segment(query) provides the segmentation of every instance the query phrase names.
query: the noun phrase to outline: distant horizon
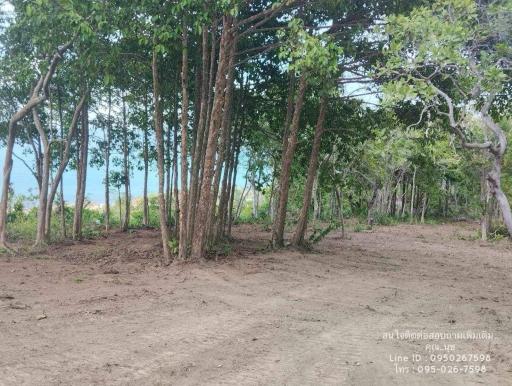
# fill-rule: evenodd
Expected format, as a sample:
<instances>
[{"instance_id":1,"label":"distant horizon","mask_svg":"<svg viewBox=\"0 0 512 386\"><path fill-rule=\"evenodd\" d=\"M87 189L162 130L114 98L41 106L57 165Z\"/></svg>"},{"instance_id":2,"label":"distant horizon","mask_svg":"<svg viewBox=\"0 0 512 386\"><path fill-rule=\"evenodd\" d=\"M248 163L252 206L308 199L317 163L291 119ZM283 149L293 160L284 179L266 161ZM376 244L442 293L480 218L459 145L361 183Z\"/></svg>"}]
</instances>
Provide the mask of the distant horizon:
<instances>
[{"instance_id":1,"label":"distant horizon","mask_svg":"<svg viewBox=\"0 0 512 386\"><path fill-rule=\"evenodd\" d=\"M39 190L35 178L19 158L13 157L13 166L11 174L11 184L14 190L15 195L38 195ZM87 169L86 190L85 198L92 203L99 205L105 205L104 174L104 169L92 167L89 164ZM76 190L76 170L68 170L63 174L64 192L64 198L67 203L74 203ZM133 167L130 182L130 187L132 198L143 197L143 191L144 171ZM150 165L148 176L148 195L154 194L158 194L158 174L156 169L156 165ZM237 177L236 186L243 186L245 179L245 173L239 171L245 169L245 157L242 156ZM5 156L5 150L4 146L0 146L0 161L3 169L3 164ZM22 149L18 144L15 148L15 152L19 157L23 157ZM34 159L25 157L25 161L30 164ZM111 199L116 189L111 187ZM0 187L2 186L2 182L0 178Z\"/></svg>"}]
</instances>

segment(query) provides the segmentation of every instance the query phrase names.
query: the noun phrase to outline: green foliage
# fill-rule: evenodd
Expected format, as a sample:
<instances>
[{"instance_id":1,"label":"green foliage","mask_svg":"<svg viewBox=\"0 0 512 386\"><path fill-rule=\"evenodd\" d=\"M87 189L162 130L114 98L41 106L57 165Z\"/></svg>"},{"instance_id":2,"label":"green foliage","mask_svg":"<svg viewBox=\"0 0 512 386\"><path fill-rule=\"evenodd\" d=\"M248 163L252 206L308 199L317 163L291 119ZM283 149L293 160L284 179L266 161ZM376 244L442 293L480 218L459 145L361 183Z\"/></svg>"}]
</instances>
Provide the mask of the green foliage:
<instances>
[{"instance_id":1,"label":"green foliage","mask_svg":"<svg viewBox=\"0 0 512 386\"><path fill-rule=\"evenodd\" d=\"M279 52L279 57L289 62L289 70L297 73L308 72L308 82L316 81L319 84L331 79L338 74L339 70L338 66L339 58L343 52L342 48L336 45L332 38L328 34L312 35L305 30L302 20L293 18L289 23L287 33L281 32L279 36L285 41Z\"/></svg>"}]
</instances>

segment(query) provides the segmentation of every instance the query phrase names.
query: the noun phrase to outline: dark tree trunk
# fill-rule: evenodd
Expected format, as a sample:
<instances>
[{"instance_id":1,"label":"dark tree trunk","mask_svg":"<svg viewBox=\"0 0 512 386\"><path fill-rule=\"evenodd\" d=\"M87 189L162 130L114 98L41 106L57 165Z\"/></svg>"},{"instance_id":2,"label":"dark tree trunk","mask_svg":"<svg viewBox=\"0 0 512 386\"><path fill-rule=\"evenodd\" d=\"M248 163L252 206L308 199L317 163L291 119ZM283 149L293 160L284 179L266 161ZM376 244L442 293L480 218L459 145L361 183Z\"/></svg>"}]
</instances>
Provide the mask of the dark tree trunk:
<instances>
[{"instance_id":1,"label":"dark tree trunk","mask_svg":"<svg viewBox=\"0 0 512 386\"><path fill-rule=\"evenodd\" d=\"M75 109L65 142L65 146L63 154L63 157L53 181L47 203L46 212L46 216L45 216L47 224L45 228L47 233L46 238L50 238L52 208L57 190L62 180L62 177L70 158L71 143L75 136L79 119L81 115L85 105L88 93L86 89Z\"/></svg>"},{"instance_id":2,"label":"dark tree trunk","mask_svg":"<svg viewBox=\"0 0 512 386\"><path fill-rule=\"evenodd\" d=\"M298 221L293 239L293 244L297 246L303 246L307 225L308 213L311 201L311 197L314 179L317 173L321 141L324 130L324 124L327 106L327 100L325 96L323 96L320 102L319 113L315 131L311 154L308 168L306 184L305 185L302 205Z\"/></svg>"},{"instance_id":3,"label":"dark tree trunk","mask_svg":"<svg viewBox=\"0 0 512 386\"><path fill-rule=\"evenodd\" d=\"M228 74L226 84L222 121L220 129L221 133L219 152L213 179L213 191L210 203L210 213L207 222L207 239L211 242L213 242L214 230L216 215L216 209L219 189L220 179L222 174L223 166L226 161L226 154L229 149L229 142L232 114L232 102L234 82L234 72L236 48L236 35L231 38L231 45L229 49L228 70Z\"/></svg>"},{"instance_id":4,"label":"dark tree trunk","mask_svg":"<svg viewBox=\"0 0 512 386\"><path fill-rule=\"evenodd\" d=\"M60 199L60 212L61 220L60 218L61 226L61 234L64 239L67 237L66 222L65 204L64 193L64 186L62 178L59 184L60 193L59 191ZM63 111L62 106L61 91L59 86L57 86L58 109L59 111L60 137L62 141L64 138L64 134ZM61 141L59 152L59 163L63 163L64 156L65 144ZM48 234L50 232L45 232Z\"/></svg>"},{"instance_id":5,"label":"dark tree trunk","mask_svg":"<svg viewBox=\"0 0 512 386\"><path fill-rule=\"evenodd\" d=\"M221 124L222 114L222 108L224 104L224 89L226 85L226 75L228 70L229 50L232 40L232 18L229 16L223 16L223 22L224 28L222 34L219 56L219 61L216 78L215 87L215 92L209 128L207 145L204 160L204 168L198 205L196 225L192 245L191 257L196 258L203 258L206 244L208 216L210 212L209 209L212 196L212 181L214 172L215 156L217 149L218 132Z\"/></svg>"},{"instance_id":6,"label":"dark tree trunk","mask_svg":"<svg viewBox=\"0 0 512 386\"><path fill-rule=\"evenodd\" d=\"M143 200L143 224L145 227L149 226L149 213L148 190L149 161L149 149L148 126L149 117L148 110L148 106L147 93L145 93L144 101L145 111L145 115L143 139L143 159L144 165Z\"/></svg>"},{"instance_id":7,"label":"dark tree trunk","mask_svg":"<svg viewBox=\"0 0 512 386\"><path fill-rule=\"evenodd\" d=\"M105 216L104 220L105 230L108 232L110 229L110 171L110 158L111 136L111 129L112 125L111 118L111 112L112 102L111 95L111 91L109 88L108 97L108 119L105 136L105 200Z\"/></svg>"},{"instance_id":8,"label":"dark tree trunk","mask_svg":"<svg viewBox=\"0 0 512 386\"><path fill-rule=\"evenodd\" d=\"M179 245L178 258L182 260L186 259L188 254L187 235L187 202L188 196L187 192L188 178L187 141L188 130L188 112L189 106L188 83L188 35L187 26L184 22L183 26L182 41L182 65L181 76L182 96L181 119L181 181L180 210L180 216Z\"/></svg>"},{"instance_id":9,"label":"dark tree trunk","mask_svg":"<svg viewBox=\"0 0 512 386\"><path fill-rule=\"evenodd\" d=\"M89 130L88 105L86 104L82 113L81 128L79 147L79 161L77 165L77 187L73 225L73 239L80 239L82 236L82 227L83 209L85 197L86 181L87 174L88 154Z\"/></svg>"},{"instance_id":10,"label":"dark tree trunk","mask_svg":"<svg viewBox=\"0 0 512 386\"><path fill-rule=\"evenodd\" d=\"M46 223L46 210L48 195L49 178L51 154L50 151L50 144L47 135L42 126L36 107L35 106L32 110L34 122L40 138L40 142L42 143L42 159L43 161L41 179L41 184L39 194L39 198L37 216L37 223L36 236L34 248L39 248L46 244L46 233L45 229Z\"/></svg>"},{"instance_id":11,"label":"dark tree trunk","mask_svg":"<svg viewBox=\"0 0 512 386\"><path fill-rule=\"evenodd\" d=\"M300 118L307 84L307 76L304 72L301 76L295 102L295 106L288 137L288 141L285 154L282 158L281 167L281 172L279 182L279 188L280 192L277 210L273 228L272 240L274 247L282 247L284 244L284 232L286 216L286 208L287 204L292 162L297 142L297 135L300 122Z\"/></svg>"},{"instance_id":12,"label":"dark tree trunk","mask_svg":"<svg viewBox=\"0 0 512 386\"><path fill-rule=\"evenodd\" d=\"M122 230L127 231L129 227L130 223L130 210L131 206L130 187L130 171L129 160L128 137L128 133L126 107L125 96L122 97L123 121L123 163L124 185L124 194L125 206L124 217L122 223Z\"/></svg>"},{"instance_id":13,"label":"dark tree trunk","mask_svg":"<svg viewBox=\"0 0 512 386\"><path fill-rule=\"evenodd\" d=\"M158 59L156 49L153 47L152 68L153 87L154 107L154 113L155 129L157 156L158 180L159 180L158 189L159 211L160 226L163 250L162 263L165 265L169 265L171 260L169 246L169 239L168 230L166 222L166 206L164 192L164 186L165 178L164 173L165 167L163 141L164 143L163 132L163 127L160 96L160 89L158 63Z\"/></svg>"},{"instance_id":14,"label":"dark tree trunk","mask_svg":"<svg viewBox=\"0 0 512 386\"><path fill-rule=\"evenodd\" d=\"M197 202L197 197L199 190L199 176L203 155L203 150L205 142L205 136L207 129L207 116L209 107L208 96L208 87L210 83L210 78L208 72L209 57L208 42L208 31L206 27L203 27L202 36L202 61L201 92L199 115L199 119L197 127L197 134L192 160L189 203L188 207L187 234L187 244L191 243L194 232L195 224L195 217ZM215 54L215 36L213 36L212 41L211 60L210 67L213 72Z\"/></svg>"}]
</instances>

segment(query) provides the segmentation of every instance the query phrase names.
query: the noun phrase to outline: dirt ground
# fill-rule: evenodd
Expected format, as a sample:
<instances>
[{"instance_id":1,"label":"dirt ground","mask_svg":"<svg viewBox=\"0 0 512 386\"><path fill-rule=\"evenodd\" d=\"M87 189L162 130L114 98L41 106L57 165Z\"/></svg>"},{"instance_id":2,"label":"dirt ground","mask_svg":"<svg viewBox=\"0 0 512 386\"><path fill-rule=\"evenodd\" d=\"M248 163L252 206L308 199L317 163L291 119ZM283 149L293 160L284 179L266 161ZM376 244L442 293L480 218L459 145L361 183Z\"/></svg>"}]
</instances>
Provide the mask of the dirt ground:
<instances>
[{"instance_id":1,"label":"dirt ground","mask_svg":"<svg viewBox=\"0 0 512 386\"><path fill-rule=\"evenodd\" d=\"M200 384L265 385L458 385L512 385L512 247L508 242L486 243L469 238L476 231L476 224L378 226L373 232L349 233L346 239L333 232L310 252L287 250L275 252L267 249L268 233L249 225L236 227L236 242L229 256L206 262L158 268L159 232L142 229L128 234L114 233L111 238L53 246L46 253L10 258L0 257L0 385L196 385ZM446 335L465 332L489 332L474 339Z\"/></svg>"}]
</instances>

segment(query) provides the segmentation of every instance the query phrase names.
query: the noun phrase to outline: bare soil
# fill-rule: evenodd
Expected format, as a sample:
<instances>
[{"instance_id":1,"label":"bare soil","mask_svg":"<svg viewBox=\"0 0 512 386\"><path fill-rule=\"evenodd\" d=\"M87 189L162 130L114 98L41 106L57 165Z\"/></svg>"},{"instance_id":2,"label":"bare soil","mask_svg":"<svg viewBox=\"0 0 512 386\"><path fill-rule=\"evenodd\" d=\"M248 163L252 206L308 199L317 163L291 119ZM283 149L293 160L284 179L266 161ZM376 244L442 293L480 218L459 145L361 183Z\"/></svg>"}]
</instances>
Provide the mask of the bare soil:
<instances>
[{"instance_id":1,"label":"bare soil","mask_svg":"<svg viewBox=\"0 0 512 386\"><path fill-rule=\"evenodd\" d=\"M310 252L292 250L272 251L267 248L268 233L255 226L237 226L235 246L223 248L230 255L206 262L158 267L159 233L151 230L134 231L128 234L114 233L107 239L56 245L41 253L11 258L0 257L0 385L61 385L182 385L215 384L251 385L262 384L313 385L333 384L342 385L512 385L512 248L508 242L486 243L471 239L478 225L460 223L443 225L403 225L376 228L373 232L349 233L346 239L333 232ZM434 333L471 331L493 333L493 339L428 340L388 338L395 330ZM458 354L459 362L432 362L429 355ZM436 366L435 374L419 374L418 366ZM473 361L472 354L488 354L491 360ZM410 362L414 353L423 356L419 363ZM448 374L449 366L458 366L459 374ZM471 371L470 365L485 366L485 371ZM432 352L425 350L430 343L440 345ZM407 357L409 362L393 362Z\"/></svg>"}]
</instances>

